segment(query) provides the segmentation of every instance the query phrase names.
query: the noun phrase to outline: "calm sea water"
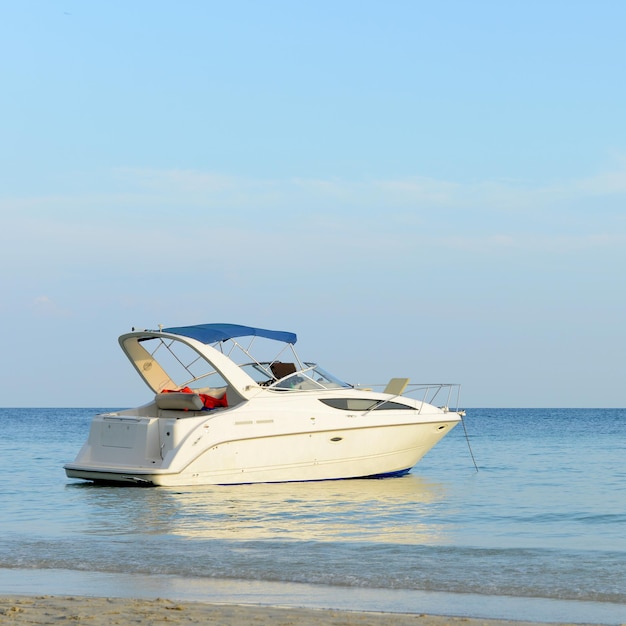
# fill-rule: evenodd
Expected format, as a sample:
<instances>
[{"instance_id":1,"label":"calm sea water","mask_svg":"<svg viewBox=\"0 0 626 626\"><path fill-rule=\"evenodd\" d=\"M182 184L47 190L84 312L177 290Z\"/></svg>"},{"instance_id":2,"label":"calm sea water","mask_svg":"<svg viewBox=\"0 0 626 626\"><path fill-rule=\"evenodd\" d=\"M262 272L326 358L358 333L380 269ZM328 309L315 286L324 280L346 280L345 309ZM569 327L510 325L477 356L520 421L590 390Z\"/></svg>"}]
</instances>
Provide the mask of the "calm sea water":
<instances>
[{"instance_id":1,"label":"calm sea water","mask_svg":"<svg viewBox=\"0 0 626 626\"><path fill-rule=\"evenodd\" d=\"M159 580L159 594L176 593L203 599L203 583L216 594L228 580L231 599L234 591L261 589L260 598L273 584L286 591L305 590L310 603L333 604L332 598L382 598L373 608L390 609L384 598L396 609L446 613L610 623L626 622L626 410L590 409L470 409L465 421L479 472L474 468L462 425L450 433L405 478L194 488L128 488L100 487L67 479L61 465L73 459L86 438L94 409L0 409L2 478L0 492L0 592L54 593L59 580L119 580L129 594L142 595L146 580Z\"/></svg>"}]
</instances>

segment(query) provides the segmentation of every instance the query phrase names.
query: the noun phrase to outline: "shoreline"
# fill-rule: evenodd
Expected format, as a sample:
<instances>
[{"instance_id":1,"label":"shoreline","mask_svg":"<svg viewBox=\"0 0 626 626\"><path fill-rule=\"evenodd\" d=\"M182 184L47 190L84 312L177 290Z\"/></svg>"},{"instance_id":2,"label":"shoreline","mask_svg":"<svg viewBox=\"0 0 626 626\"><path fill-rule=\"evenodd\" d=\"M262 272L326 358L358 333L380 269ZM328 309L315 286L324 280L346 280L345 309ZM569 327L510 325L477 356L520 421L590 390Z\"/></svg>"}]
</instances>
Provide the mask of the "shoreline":
<instances>
[{"instance_id":1,"label":"shoreline","mask_svg":"<svg viewBox=\"0 0 626 626\"><path fill-rule=\"evenodd\" d=\"M186 607L185 614L192 619L199 619L202 611L221 614L220 623L230 623L224 615L230 611L247 612L247 621L261 619L274 611L295 612L291 617L304 620L290 623L314 624L322 616L332 625L333 615L341 615L342 624L382 624L362 620L384 615L388 624L432 626L462 622L467 626L519 624L577 624L611 626L626 625L626 605L619 604L520 597L434 592L410 590L338 587L298 583L182 577L51 569L0 569L0 615L10 615L14 624L29 624L27 613L45 615L46 609L59 618L79 610L90 615L91 623L97 625L98 613L113 605L124 611L157 611L162 618L170 622L179 610L171 606ZM344 621L358 615L360 621ZM49 623L36 620L33 624Z\"/></svg>"},{"instance_id":2,"label":"shoreline","mask_svg":"<svg viewBox=\"0 0 626 626\"><path fill-rule=\"evenodd\" d=\"M162 598L148 599L77 596L26 595L11 596L0 595L0 615L10 619L10 623L19 626L31 626L54 623L68 619L75 623L87 622L93 626L130 623L150 625L157 622L166 621L170 624L229 624L233 626L245 626L251 623L261 626L315 626L322 624L329 626L443 626L453 625L468 626L565 626L568 622L539 622L432 615L428 614L383 612L240 604L212 603L193 601L174 601ZM598 626L588 623L575 623L579 625Z\"/></svg>"}]
</instances>

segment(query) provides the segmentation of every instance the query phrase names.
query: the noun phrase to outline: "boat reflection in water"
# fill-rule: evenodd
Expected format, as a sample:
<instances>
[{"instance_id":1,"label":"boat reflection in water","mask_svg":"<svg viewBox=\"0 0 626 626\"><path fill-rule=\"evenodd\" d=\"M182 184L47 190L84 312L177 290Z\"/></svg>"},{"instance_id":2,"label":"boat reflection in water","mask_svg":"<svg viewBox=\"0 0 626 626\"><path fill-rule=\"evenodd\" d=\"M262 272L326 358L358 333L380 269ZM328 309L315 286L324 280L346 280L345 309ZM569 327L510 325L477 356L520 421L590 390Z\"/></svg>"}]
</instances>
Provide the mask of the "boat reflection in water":
<instances>
[{"instance_id":1,"label":"boat reflection in water","mask_svg":"<svg viewBox=\"0 0 626 626\"><path fill-rule=\"evenodd\" d=\"M230 486L195 486L180 488L121 490L110 487L96 487L78 483L70 486L79 489L89 502L85 531L96 535L127 534L171 535L183 538L236 541L357 542L394 544L446 544L450 526L437 517L438 504L444 502L447 494L444 485L410 474L391 480L362 479L300 483L277 483Z\"/></svg>"}]
</instances>

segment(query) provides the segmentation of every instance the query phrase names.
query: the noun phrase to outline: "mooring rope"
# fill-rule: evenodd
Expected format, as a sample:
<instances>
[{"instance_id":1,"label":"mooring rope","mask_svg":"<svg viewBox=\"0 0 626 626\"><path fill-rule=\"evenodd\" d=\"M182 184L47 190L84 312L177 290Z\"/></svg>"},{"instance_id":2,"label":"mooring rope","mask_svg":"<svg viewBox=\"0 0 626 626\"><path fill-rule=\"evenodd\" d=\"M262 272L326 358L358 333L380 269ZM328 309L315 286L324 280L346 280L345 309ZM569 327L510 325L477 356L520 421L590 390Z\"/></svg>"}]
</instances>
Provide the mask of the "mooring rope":
<instances>
[{"instance_id":1,"label":"mooring rope","mask_svg":"<svg viewBox=\"0 0 626 626\"><path fill-rule=\"evenodd\" d=\"M460 411L459 413L462 422L466 440L471 457L475 468L477 472L479 471L470 443L469 437L464 418L465 414L465 411Z\"/></svg>"}]
</instances>

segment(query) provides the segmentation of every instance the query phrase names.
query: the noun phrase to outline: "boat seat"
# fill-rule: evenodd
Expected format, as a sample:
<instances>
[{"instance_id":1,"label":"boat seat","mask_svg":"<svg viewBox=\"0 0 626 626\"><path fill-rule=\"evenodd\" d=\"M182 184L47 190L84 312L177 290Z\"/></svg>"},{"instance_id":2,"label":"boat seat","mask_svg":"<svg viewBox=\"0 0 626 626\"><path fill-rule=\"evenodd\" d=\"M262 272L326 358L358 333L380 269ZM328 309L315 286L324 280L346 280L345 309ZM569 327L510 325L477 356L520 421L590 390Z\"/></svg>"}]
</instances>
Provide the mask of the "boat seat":
<instances>
[{"instance_id":1,"label":"boat seat","mask_svg":"<svg viewBox=\"0 0 626 626\"><path fill-rule=\"evenodd\" d=\"M177 392L169 392L167 393L159 393L155 395L155 400L157 408L162 409L186 410L197 411L203 409L203 402L199 395L195 393Z\"/></svg>"},{"instance_id":2,"label":"boat seat","mask_svg":"<svg viewBox=\"0 0 626 626\"><path fill-rule=\"evenodd\" d=\"M391 378L384 391L384 393L395 395L400 395L403 393L409 382L409 378Z\"/></svg>"},{"instance_id":3,"label":"boat seat","mask_svg":"<svg viewBox=\"0 0 626 626\"><path fill-rule=\"evenodd\" d=\"M275 378L279 380L297 371L296 367L294 363L285 363L278 361L271 363L270 367Z\"/></svg>"}]
</instances>

